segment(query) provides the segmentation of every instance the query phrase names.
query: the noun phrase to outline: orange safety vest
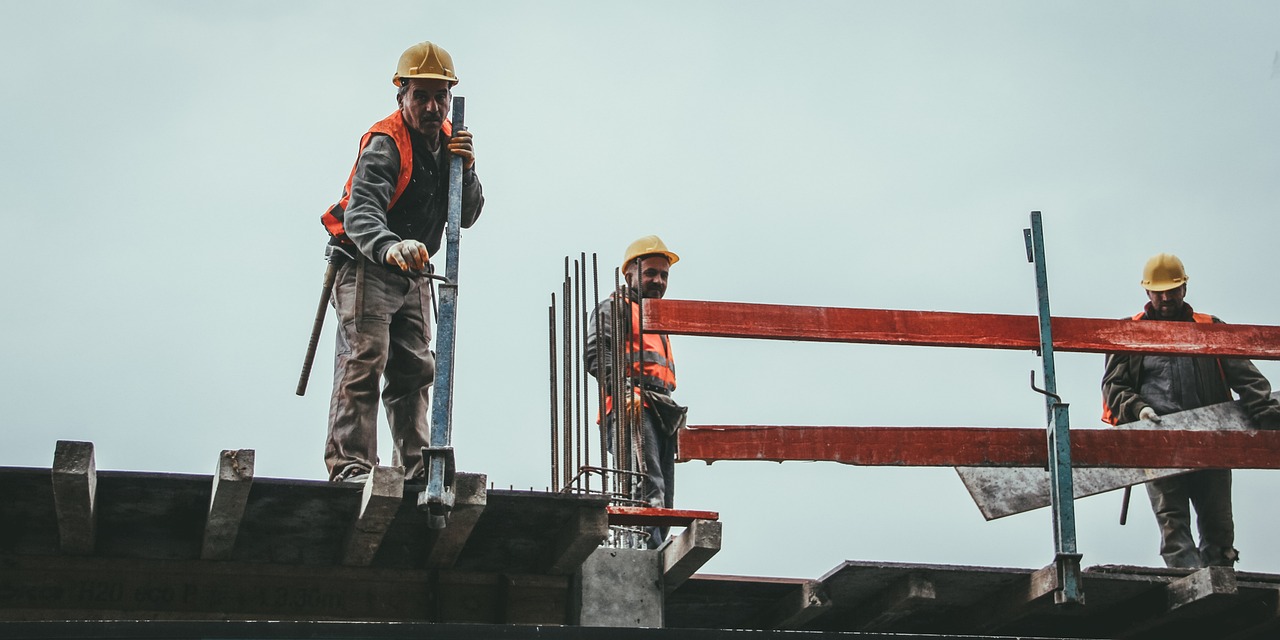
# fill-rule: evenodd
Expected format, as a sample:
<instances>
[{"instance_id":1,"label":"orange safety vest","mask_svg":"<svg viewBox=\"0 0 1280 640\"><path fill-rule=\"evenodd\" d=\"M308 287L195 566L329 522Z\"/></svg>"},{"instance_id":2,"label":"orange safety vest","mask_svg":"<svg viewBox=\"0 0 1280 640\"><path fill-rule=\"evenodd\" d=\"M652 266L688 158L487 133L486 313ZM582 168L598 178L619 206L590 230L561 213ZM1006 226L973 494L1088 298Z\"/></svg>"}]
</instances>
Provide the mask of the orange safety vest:
<instances>
[{"instance_id":1,"label":"orange safety vest","mask_svg":"<svg viewBox=\"0 0 1280 640\"><path fill-rule=\"evenodd\" d=\"M1114 426L1120 424L1120 416L1113 414L1104 395L1103 400L1103 409L1102 420L1105 422ZM1192 314L1194 322L1199 323L1211 324L1214 323L1213 317L1209 314L1194 312ZM1134 315L1131 319L1135 321L1143 320L1145 313L1145 310ZM1219 369L1221 373L1221 365L1219 362Z\"/></svg>"},{"instance_id":2,"label":"orange safety vest","mask_svg":"<svg viewBox=\"0 0 1280 640\"><path fill-rule=\"evenodd\" d=\"M630 308L630 329L624 348L624 372L614 374L628 376L632 379L634 387L655 389L670 393L676 389L675 365L668 336L664 334L646 332L642 337L639 332L640 322L640 303L628 300ZM605 413L611 412L613 399L610 395L605 401Z\"/></svg>"},{"instance_id":3,"label":"orange safety vest","mask_svg":"<svg viewBox=\"0 0 1280 640\"><path fill-rule=\"evenodd\" d=\"M322 215L321 220L328 232L342 243L351 244L343 226L343 217L350 198L351 184L358 165L359 157L368 145L374 134L382 134L391 137L400 156L399 171L393 195L387 206L388 210L393 208L410 183L413 171L413 150L408 128L404 123L401 113L397 110L382 120L376 123L362 136L356 163L353 167L344 188L342 198ZM446 138L451 136L451 121L447 119L442 122L442 129Z\"/></svg>"}]
</instances>

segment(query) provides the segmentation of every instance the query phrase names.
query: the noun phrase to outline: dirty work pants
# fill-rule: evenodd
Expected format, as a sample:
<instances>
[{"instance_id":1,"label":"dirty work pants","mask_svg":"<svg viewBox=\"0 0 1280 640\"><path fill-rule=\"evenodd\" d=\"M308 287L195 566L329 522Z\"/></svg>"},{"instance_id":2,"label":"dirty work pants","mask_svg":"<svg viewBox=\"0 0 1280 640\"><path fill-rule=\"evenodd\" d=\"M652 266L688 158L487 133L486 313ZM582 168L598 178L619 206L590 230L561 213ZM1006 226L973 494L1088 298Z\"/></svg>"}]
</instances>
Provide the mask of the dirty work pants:
<instances>
[{"instance_id":1,"label":"dirty work pants","mask_svg":"<svg viewBox=\"0 0 1280 640\"><path fill-rule=\"evenodd\" d=\"M652 507L672 508L674 503L676 435L666 433L660 427L660 423L652 408L646 407L643 412L643 446L642 465L636 470L643 472L645 479L638 497ZM667 526L645 527L649 535L648 546L656 549L667 537L669 530ZM615 423L612 412L607 419L607 434L609 451L614 451L615 436ZM624 450L633 450L635 446L624 443ZM615 460L615 466L623 466Z\"/></svg>"},{"instance_id":2,"label":"dirty work pants","mask_svg":"<svg viewBox=\"0 0 1280 640\"><path fill-rule=\"evenodd\" d=\"M427 280L402 275L362 258L343 262L336 275L332 300L339 322L325 459L331 481L351 466L367 472L377 464L377 415L380 379L386 378L381 394L394 444L393 466L404 466L407 479L423 473L421 448L429 443L429 390L434 378L434 357L430 349L429 313L431 291Z\"/></svg>"},{"instance_id":3,"label":"dirty work pants","mask_svg":"<svg viewBox=\"0 0 1280 640\"><path fill-rule=\"evenodd\" d=\"M1199 568L1210 566L1232 566L1239 556L1234 547L1234 530L1231 491L1231 472L1227 470L1202 470L1148 482L1147 490L1161 534L1161 553L1168 567ZM1191 533L1191 509L1193 505L1196 512L1200 543L1196 545Z\"/></svg>"}]
</instances>

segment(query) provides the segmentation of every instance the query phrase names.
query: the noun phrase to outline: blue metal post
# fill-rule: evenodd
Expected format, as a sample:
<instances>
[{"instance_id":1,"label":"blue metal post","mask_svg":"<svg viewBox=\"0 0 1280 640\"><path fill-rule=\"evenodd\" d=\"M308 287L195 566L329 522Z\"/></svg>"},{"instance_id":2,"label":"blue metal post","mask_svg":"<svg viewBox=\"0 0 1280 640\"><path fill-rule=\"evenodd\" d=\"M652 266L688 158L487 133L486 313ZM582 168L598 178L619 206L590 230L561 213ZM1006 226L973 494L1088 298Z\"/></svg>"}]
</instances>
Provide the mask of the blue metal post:
<instances>
[{"instance_id":1,"label":"blue metal post","mask_svg":"<svg viewBox=\"0 0 1280 640\"><path fill-rule=\"evenodd\" d=\"M454 503L455 493L455 460L451 442L451 424L453 380L461 225L463 158L450 154L450 164L446 234L446 282L438 286L438 299L436 365L431 416L430 446L422 448L427 477L427 489L419 495L418 506L429 513L429 527L437 529L444 528ZM464 129L464 97L454 97L450 119L456 132Z\"/></svg>"},{"instance_id":2,"label":"blue metal post","mask_svg":"<svg viewBox=\"0 0 1280 640\"><path fill-rule=\"evenodd\" d=\"M1041 212L1033 211L1030 216L1031 228L1024 231L1029 261L1035 263L1038 304L1040 347L1045 385L1047 428L1051 505L1053 516L1056 573L1059 587L1055 592L1055 603L1084 603L1080 583L1080 560L1082 556L1077 551L1068 407L1057 394L1046 265L1042 227Z\"/></svg>"}]
</instances>

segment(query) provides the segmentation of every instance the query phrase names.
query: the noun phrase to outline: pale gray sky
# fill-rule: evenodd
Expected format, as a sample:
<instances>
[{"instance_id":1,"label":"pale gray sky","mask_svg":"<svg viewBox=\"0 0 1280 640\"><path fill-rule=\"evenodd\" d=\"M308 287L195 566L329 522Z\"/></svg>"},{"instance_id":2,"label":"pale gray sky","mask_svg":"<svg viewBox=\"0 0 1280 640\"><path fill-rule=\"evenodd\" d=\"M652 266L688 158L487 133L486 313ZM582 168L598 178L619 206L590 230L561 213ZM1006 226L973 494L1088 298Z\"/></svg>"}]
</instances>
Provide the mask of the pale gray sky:
<instances>
[{"instance_id":1,"label":"pale gray sky","mask_svg":"<svg viewBox=\"0 0 1280 640\"><path fill-rule=\"evenodd\" d=\"M1141 308L1140 266L1153 252L1175 251L1188 265L1191 304L1236 323L1278 324L1280 302L1271 294L1280 224L1280 80L1272 70L1280 45L1280 5L1273 2L433 2L0 2L0 176L8 235L0 394L7 440L0 466L49 466L56 439L93 440L99 469L210 473L221 448L256 448L259 476L320 479L333 337L328 326L307 397L292 395L323 271L321 213L339 194L363 131L395 108L390 75L403 48L429 38L449 50L457 63L488 202L481 220L464 236L455 437L460 469L486 473L499 487L544 488L547 484L546 304L560 281L563 255L597 251L611 266L632 238L656 232L681 256L668 293L673 298L966 312L1035 313L1034 279L1020 237L1031 209L1044 211L1054 314L1120 318ZM721 512L725 545L707 572L815 577L846 559L1036 567L1053 560L1047 510L986 523L951 469L849 468L829 463L681 465L677 506ZM677 338L681 399L695 424L1042 426L1043 399L1026 387L1034 353ZM1086 564L1159 564L1156 527L1140 492L1126 527L1118 526L1118 493L1079 501L1079 545ZM1235 476L1240 569L1280 573L1274 472L1245 470ZM1059 385L1076 428L1098 427L1101 356L1059 354ZM1280 365L1259 364L1275 380Z\"/></svg>"}]
</instances>

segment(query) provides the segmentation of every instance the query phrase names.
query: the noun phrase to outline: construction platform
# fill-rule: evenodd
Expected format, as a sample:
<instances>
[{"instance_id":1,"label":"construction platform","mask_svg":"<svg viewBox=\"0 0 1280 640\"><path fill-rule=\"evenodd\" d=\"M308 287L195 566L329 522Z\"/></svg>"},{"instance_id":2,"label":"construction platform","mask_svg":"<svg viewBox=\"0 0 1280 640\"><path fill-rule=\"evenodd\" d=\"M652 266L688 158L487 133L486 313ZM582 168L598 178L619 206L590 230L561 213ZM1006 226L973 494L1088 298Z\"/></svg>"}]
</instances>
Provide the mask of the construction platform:
<instances>
[{"instance_id":1,"label":"construction platform","mask_svg":"<svg viewBox=\"0 0 1280 640\"><path fill-rule=\"evenodd\" d=\"M1197 571L1104 566L1083 571L1084 605L1055 605L1053 571L847 561L817 580L691 574L719 547L719 528L697 520L659 551L599 547L610 531L608 504L596 496L491 489L482 475L458 473L455 508L448 528L434 531L417 505L419 486L376 472L368 485L252 477L252 451L223 452L216 475L95 471L88 443L60 443L52 468L0 468L0 637L85 638L309 637L556 638L602 637L586 612L589 602L603 600L651 611L636 624L610 623L609 637L753 638L785 635L784 630L808 631L800 637L909 638L1280 638L1280 576L1214 568Z\"/></svg>"}]
</instances>

